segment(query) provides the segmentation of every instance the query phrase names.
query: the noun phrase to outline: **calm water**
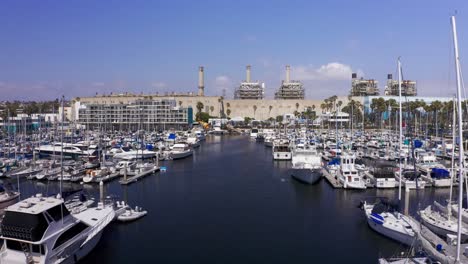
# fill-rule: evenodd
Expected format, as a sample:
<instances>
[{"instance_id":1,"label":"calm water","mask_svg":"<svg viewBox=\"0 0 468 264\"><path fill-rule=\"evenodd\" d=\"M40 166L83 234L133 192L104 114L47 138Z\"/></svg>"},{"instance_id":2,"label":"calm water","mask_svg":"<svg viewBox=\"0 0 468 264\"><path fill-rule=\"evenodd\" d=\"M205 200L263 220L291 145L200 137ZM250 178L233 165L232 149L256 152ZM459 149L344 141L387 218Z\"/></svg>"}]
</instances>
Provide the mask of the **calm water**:
<instances>
[{"instance_id":1,"label":"calm water","mask_svg":"<svg viewBox=\"0 0 468 264\"><path fill-rule=\"evenodd\" d=\"M105 185L106 195L114 195L126 200L133 206L140 206L149 211L146 217L128 224L113 223L106 229L98 246L82 263L376 263L380 256L388 257L402 251L402 247L372 231L365 222L362 211L357 208L360 200L376 196L396 197L398 190L383 191L371 190L363 191L335 190L324 179L312 187L292 180L287 172L291 162L272 162L271 150L245 136L210 136L194 153L193 157L182 160L164 162L168 172L153 175L124 188L116 181ZM448 190L428 189L410 195L412 211L416 210L419 201L420 207L431 202L435 198L439 200L448 197ZM53 193L57 191L57 184L45 184L23 181L21 190L28 193L43 192ZM89 194L98 195L98 186L84 188Z\"/></svg>"}]
</instances>

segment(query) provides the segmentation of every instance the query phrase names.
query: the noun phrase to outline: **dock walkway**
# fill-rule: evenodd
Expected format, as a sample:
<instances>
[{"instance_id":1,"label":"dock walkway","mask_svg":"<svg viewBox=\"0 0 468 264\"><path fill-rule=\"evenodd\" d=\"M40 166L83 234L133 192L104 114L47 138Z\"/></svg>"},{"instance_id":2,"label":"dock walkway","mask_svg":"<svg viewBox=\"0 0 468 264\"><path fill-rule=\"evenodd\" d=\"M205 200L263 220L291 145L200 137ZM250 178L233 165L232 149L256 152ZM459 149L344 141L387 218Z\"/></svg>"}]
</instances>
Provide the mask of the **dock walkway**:
<instances>
[{"instance_id":1,"label":"dock walkway","mask_svg":"<svg viewBox=\"0 0 468 264\"><path fill-rule=\"evenodd\" d=\"M136 175L125 179L125 178L119 181L119 183L123 185L127 185L137 181L141 178L142 178L160 170L160 167L156 167L156 165L154 168L140 173Z\"/></svg>"},{"instance_id":2,"label":"dock walkway","mask_svg":"<svg viewBox=\"0 0 468 264\"><path fill-rule=\"evenodd\" d=\"M334 188L343 188L343 185L336 179L334 175L332 175L324 168L322 168L322 173L323 175L332 186Z\"/></svg>"}]
</instances>

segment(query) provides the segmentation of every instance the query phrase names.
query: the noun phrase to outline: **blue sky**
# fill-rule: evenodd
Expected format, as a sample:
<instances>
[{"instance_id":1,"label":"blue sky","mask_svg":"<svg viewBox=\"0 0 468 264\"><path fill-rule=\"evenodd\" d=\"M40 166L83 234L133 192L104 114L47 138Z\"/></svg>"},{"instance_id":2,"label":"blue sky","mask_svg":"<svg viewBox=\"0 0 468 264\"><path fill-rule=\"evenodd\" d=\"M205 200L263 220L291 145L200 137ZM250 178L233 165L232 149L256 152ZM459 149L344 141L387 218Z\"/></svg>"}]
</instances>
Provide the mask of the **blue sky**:
<instances>
[{"instance_id":1,"label":"blue sky","mask_svg":"<svg viewBox=\"0 0 468 264\"><path fill-rule=\"evenodd\" d=\"M462 67L468 59L465 55L468 47L468 1L294 1L215 0L205 1L91 1L82 0L56 1L29 1L5 0L0 2L0 82L1 100L40 100L53 99L61 96L72 97L114 92L197 92L197 69L199 65L205 66L205 94L220 96L224 88L228 98L232 96L234 88L245 78L245 65L252 64L252 78L265 82L267 97L271 98L284 76L284 65L289 64L292 68L292 78L303 80L308 98L323 98L333 95L347 95L350 87L350 72L357 72L368 78L378 79L382 94L387 73L396 73L396 58L402 56L404 77L418 81L420 95L451 96L455 90L452 41L449 17L457 11L457 19Z\"/></svg>"}]
</instances>

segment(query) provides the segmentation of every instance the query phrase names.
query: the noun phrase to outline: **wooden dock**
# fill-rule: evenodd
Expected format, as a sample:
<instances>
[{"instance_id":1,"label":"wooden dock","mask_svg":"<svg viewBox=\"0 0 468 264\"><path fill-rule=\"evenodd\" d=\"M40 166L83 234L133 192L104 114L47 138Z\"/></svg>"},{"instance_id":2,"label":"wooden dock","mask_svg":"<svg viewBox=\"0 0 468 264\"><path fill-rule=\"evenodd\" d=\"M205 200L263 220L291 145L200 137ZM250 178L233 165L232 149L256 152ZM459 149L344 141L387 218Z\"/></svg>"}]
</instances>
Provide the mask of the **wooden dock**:
<instances>
[{"instance_id":1,"label":"wooden dock","mask_svg":"<svg viewBox=\"0 0 468 264\"><path fill-rule=\"evenodd\" d=\"M153 169L146 171L140 173L134 176L127 178L125 178L119 181L119 183L123 185L127 185L137 181L141 178L142 178L160 170L160 168L155 166Z\"/></svg>"},{"instance_id":2,"label":"wooden dock","mask_svg":"<svg viewBox=\"0 0 468 264\"><path fill-rule=\"evenodd\" d=\"M332 175L324 168L322 168L322 173L323 175L332 186L334 188L343 188L343 185L336 179L334 175Z\"/></svg>"}]
</instances>

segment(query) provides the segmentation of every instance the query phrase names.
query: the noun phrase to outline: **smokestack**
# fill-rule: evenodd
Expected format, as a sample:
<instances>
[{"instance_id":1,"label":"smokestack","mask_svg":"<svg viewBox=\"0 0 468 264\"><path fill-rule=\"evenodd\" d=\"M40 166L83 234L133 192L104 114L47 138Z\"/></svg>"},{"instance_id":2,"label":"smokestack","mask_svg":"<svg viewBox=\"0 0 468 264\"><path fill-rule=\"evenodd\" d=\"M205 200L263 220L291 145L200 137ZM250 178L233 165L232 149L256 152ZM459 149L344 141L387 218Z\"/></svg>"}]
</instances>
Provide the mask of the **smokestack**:
<instances>
[{"instance_id":1,"label":"smokestack","mask_svg":"<svg viewBox=\"0 0 468 264\"><path fill-rule=\"evenodd\" d=\"M199 73L198 90L198 96L204 96L204 68L205 67L201 66L199 68L198 75Z\"/></svg>"},{"instance_id":2,"label":"smokestack","mask_svg":"<svg viewBox=\"0 0 468 264\"><path fill-rule=\"evenodd\" d=\"M393 78L392 79L392 74L388 74L387 77L388 80L392 80Z\"/></svg>"},{"instance_id":3,"label":"smokestack","mask_svg":"<svg viewBox=\"0 0 468 264\"><path fill-rule=\"evenodd\" d=\"M249 83L251 82L251 65L247 65L246 68L246 82Z\"/></svg>"},{"instance_id":4,"label":"smokestack","mask_svg":"<svg viewBox=\"0 0 468 264\"><path fill-rule=\"evenodd\" d=\"M285 81L286 83L290 83L290 66L288 65L286 65L286 77Z\"/></svg>"},{"instance_id":5,"label":"smokestack","mask_svg":"<svg viewBox=\"0 0 468 264\"><path fill-rule=\"evenodd\" d=\"M356 79L357 77L357 73L352 73L352 79Z\"/></svg>"}]
</instances>

